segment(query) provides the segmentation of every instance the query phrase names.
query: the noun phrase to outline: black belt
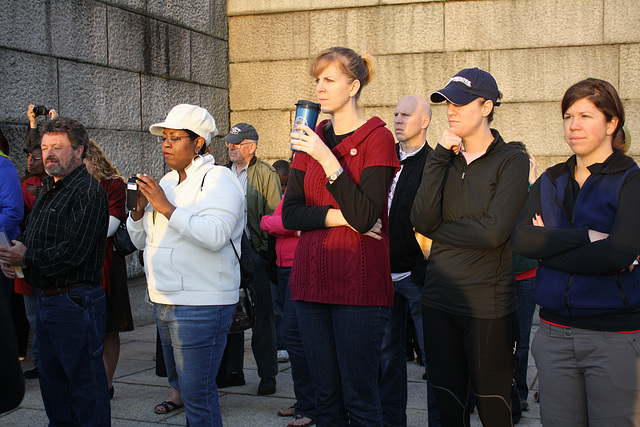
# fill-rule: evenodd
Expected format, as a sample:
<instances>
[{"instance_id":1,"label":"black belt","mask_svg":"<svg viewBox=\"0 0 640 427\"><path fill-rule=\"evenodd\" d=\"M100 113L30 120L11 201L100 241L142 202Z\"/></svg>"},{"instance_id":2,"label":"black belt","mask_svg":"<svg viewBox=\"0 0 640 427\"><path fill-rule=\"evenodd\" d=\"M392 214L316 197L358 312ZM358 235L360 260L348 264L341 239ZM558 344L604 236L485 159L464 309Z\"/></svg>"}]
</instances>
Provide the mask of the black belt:
<instances>
[{"instance_id":1,"label":"black belt","mask_svg":"<svg viewBox=\"0 0 640 427\"><path fill-rule=\"evenodd\" d=\"M78 284L74 284L67 286L56 288L46 289L42 289L39 291L41 296L46 297L63 294L69 292L70 290L88 285L88 283L76 283Z\"/></svg>"}]
</instances>

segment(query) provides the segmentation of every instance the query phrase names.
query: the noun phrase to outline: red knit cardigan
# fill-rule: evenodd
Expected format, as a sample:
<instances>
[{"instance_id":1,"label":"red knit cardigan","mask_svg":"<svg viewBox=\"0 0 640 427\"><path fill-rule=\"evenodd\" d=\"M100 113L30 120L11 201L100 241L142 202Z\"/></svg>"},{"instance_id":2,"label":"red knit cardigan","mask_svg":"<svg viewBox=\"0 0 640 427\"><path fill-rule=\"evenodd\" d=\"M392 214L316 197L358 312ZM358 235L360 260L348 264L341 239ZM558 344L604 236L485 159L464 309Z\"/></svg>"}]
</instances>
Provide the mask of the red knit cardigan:
<instances>
[{"instance_id":1,"label":"red knit cardigan","mask_svg":"<svg viewBox=\"0 0 640 427\"><path fill-rule=\"evenodd\" d=\"M292 300L298 300L333 304L367 306L392 306L394 293L390 272L388 221L387 210L385 205L381 210L382 230L382 241L361 234L346 226L326 228L302 232L296 251L290 281ZM359 182L362 171L368 167L384 166L399 169L400 165L395 151L394 138L381 119L373 117L331 150L353 183ZM297 153L292 167L305 172L304 189L307 206L322 206L331 205L334 209L340 206L325 187L327 180L325 172L318 162L305 153ZM316 132L324 142L324 121L316 127Z\"/></svg>"}]
</instances>

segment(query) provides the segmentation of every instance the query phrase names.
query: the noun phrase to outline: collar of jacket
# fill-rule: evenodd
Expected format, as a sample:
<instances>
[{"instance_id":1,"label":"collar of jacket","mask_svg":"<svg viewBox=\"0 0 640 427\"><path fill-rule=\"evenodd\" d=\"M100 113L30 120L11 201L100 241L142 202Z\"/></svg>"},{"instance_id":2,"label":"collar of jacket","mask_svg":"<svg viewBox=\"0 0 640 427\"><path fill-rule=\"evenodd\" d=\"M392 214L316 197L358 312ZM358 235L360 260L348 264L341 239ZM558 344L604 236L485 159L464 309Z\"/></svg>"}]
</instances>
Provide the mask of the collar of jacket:
<instances>
[{"instance_id":1,"label":"collar of jacket","mask_svg":"<svg viewBox=\"0 0 640 427\"><path fill-rule=\"evenodd\" d=\"M424 155L427 155L433 149L429 145L426 139L424 145L414 154L399 162L402 164L410 164L416 161ZM400 143L396 143L396 154L400 160Z\"/></svg>"},{"instance_id":2,"label":"collar of jacket","mask_svg":"<svg viewBox=\"0 0 640 427\"><path fill-rule=\"evenodd\" d=\"M627 170L635 164L634 160L623 153L618 149L614 149L614 151L603 163L596 163L588 167L589 171L593 174L601 173L602 174L609 174L616 173ZM575 153L574 155L564 162L550 167L546 172L550 179L555 182L556 179L567 173L571 173L575 167L577 162Z\"/></svg>"}]
</instances>

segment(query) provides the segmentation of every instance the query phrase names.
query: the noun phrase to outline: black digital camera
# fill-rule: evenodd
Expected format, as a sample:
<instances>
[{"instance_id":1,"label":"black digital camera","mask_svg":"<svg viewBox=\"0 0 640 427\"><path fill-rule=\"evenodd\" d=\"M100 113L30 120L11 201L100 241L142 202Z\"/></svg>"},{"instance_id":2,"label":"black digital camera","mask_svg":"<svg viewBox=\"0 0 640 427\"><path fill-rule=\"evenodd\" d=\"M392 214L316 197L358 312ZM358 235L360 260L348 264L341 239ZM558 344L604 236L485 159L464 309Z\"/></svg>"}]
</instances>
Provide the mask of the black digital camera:
<instances>
[{"instance_id":1,"label":"black digital camera","mask_svg":"<svg viewBox=\"0 0 640 427\"><path fill-rule=\"evenodd\" d=\"M34 113L36 117L46 115L48 115L51 110L46 108L45 106L35 106L33 109L33 113Z\"/></svg>"}]
</instances>

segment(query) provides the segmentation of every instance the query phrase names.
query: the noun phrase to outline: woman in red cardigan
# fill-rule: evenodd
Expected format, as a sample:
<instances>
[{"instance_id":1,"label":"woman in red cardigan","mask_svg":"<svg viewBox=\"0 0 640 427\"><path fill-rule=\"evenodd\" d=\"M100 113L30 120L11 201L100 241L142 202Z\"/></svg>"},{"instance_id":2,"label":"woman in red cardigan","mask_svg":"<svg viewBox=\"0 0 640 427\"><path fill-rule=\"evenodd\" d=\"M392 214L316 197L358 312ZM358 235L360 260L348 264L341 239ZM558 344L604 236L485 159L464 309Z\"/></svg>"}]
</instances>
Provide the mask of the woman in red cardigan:
<instances>
[{"instance_id":1,"label":"woman in red cardigan","mask_svg":"<svg viewBox=\"0 0 640 427\"><path fill-rule=\"evenodd\" d=\"M330 115L330 119L320 123L315 130L303 125L296 127L307 134L292 134L292 148L299 151L295 158L283 206L283 221L285 228L302 231L295 255L290 279L291 299L295 301L299 324L316 394L316 421L319 426L354 425L383 426L377 387L381 342L394 293L390 275L387 212L385 208L389 184L399 165L394 148L394 138L383 121L376 117L366 120L360 116L357 103L362 87L370 82L375 72L375 63L372 56L365 54L361 56L349 48L335 47L320 52L311 64L311 75L316 78L317 94L322 112Z\"/></svg>"}]
</instances>

